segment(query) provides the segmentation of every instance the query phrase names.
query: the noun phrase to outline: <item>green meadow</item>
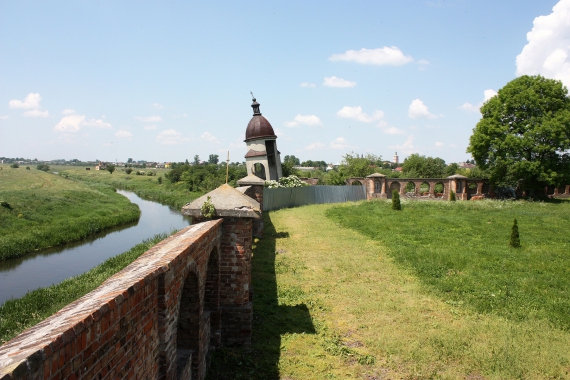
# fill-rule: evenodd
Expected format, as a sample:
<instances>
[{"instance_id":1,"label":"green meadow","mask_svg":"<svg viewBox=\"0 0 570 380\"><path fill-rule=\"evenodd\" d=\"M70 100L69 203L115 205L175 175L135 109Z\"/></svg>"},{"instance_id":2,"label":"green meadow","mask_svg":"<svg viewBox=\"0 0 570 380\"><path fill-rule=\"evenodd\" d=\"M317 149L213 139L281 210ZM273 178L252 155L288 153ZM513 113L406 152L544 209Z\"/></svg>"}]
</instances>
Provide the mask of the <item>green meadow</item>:
<instances>
[{"instance_id":1,"label":"green meadow","mask_svg":"<svg viewBox=\"0 0 570 380\"><path fill-rule=\"evenodd\" d=\"M137 205L133 204L126 198L116 193L113 187L103 184L87 184L31 168L27 170L23 167L15 169L3 164L0 173L0 261L25 255L30 252L79 240L104 229L134 221L140 217L140 211Z\"/></svg>"},{"instance_id":2,"label":"green meadow","mask_svg":"<svg viewBox=\"0 0 570 380\"><path fill-rule=\"evenodd\" d=\"M173 184L163 176L171 169L133 169L133 173L127 174L123 168L117 168L112 174L107 171L96 171L92 166L89 171L82 167L56 166L52 169L58 171L61 175L80 180L89 183L100 183L109 185L117 189L132 191L143 199L154 201L170 206L177 210L181 210L182 206L203 194L189 191L186 183L180 182ZM148 172L157 174L152 176L144 175L136 175L134 171L144 171L146 175Z\"/></svg>"},{"instance_id":3,"label":"green meadow","mask_svg":"<svg viewBox=\"0 0 570 380\"><path fill-rule=\"evenodd\" d=\"M338 205L318 205L274 211L265 214L265 238L256 241L253 254L254 318L252 346L248 348L224 348L215 352L207 379L570 379L570 275L570 235L568 229L570 202L535 203L490 201L474 202L402 202L402 211L392 211L390 201L373 201ZM522 248L509 248L509 239L514 217L518 220Z\"/></svg>"}]
</instances>

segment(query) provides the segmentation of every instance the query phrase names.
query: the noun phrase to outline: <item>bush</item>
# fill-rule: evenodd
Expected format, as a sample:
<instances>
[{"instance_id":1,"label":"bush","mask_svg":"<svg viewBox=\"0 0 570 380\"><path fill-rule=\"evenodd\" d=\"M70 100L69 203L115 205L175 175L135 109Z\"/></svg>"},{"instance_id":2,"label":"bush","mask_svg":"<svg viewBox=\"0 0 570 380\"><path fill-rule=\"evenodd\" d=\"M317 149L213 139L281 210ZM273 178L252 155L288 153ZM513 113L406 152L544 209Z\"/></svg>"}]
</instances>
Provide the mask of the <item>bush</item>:
<instances>
[{"instance_id":1,"label":"bush","mask_svg":"<svg viewBox=\"0 0 570 380\"><path fill-rule=\"evenodd\" d=\"M132 173L133 169L129 167L130 168L126 168L125 171L125 173L128 175Z\"/></svg>"},{"instance_id":2,"label":"bush","mask_svg":"<svg viewBox=\"0 0 570 380\"><path fill-rule=\"evenodd\" d=\"M449 199L451 201L456 201L456 196L454 191L452 190L450 190Z\"/></svg>"},{"instance_id":3,"label":"bush","mask_svg":"<svg viewBox=\"0 0 570 380\"><path fill-rule=\"evenodd\" d=\"M160 176L157 178L158 184L162 184L162 180L163 182L162 177L163 176Z\"/></svg>"},{"instance_id":4,"label":"bush","mask_svg":"<svg viewBox=\"0 0 570 380\"><path fill-rule=\"evenodd\" d=\"M46 172L50 170L49 165L45 164L40 164L38 165L37 165L36 169L39 170L44 171Z\"/></svg>"},{"instance_id":5,"label":"bush","mask_svg":"<svg viewBox=\"0 0 570 380\"><path fill-rule=\"evenodd\" d=\"M26 170L30 170L30 167L28 166L26 166Z\"/></svg>"},{"instance_id":6,"label":"bush","mask_svg":"<svg viewBox=\"0 0 570 380\"><path fill-rule=\"evenodd\" d=\"M291 176L279 178L279 181L270 180L265 182L265 187L272 188L292 188L299 187L310 186L310 185L302 181L295 175L289 175Z\"/></svg>"},{"instance_id":7,"label":"bush","mask_svg":"<svg viewBox=\"0 0 570 380\"><path fill-rule=\"evenodd\" d=\"M517 221L515 218L514 221L511 232L510 241L510 246L515 248L519 248L521 246L520 241L520 239L518 229Z\"/></svg>"},{"instance_id":8,"label":"bush","mask_svg":"<svg viewBox=\"0 0 570 380\"><path fill-rule=\"evenodd\" d=\"M14 163L9 166L12 168L19 168L19 164L18 163Z\"/></svg>"},{"instance_id":9,"label":"bush","mask_svg":"<svg viewBox=\"0 0 570 380\"><path fill-rule=\"evenodd\" d=\"M394 189L392 192L392 209L395 210L401 210L401 204L398 190Z\"/></svg>"}]
</instances>

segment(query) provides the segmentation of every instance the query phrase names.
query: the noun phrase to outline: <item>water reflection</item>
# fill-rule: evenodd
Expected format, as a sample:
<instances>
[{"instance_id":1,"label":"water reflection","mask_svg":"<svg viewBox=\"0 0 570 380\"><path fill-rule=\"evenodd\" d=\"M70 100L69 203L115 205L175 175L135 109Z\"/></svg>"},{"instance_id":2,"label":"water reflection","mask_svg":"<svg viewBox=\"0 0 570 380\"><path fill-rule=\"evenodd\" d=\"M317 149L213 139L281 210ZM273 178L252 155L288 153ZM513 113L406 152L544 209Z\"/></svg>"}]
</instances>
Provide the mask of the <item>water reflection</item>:
<instances>
[{"instance_id":1,"label":"water reflection","mask_svg":"<svg viewBox=\"0 0 570 380\"><path fill-rule=\"evenodd\" d=\"M64 246L41 251L21 258L0 262L0 304L11 298L18 298L24 295L29 291L57 283L67 278L83 273L111 257L128 250L135 245L159 233L169 232L174 229L180 229L190 225L190 219L164 205L141 199L132 192L118 191L132 202L138 204L141 210L141 216L138 222L131 223L96 234L80 242L71 243Z\"/></svg>"}]
</instances>

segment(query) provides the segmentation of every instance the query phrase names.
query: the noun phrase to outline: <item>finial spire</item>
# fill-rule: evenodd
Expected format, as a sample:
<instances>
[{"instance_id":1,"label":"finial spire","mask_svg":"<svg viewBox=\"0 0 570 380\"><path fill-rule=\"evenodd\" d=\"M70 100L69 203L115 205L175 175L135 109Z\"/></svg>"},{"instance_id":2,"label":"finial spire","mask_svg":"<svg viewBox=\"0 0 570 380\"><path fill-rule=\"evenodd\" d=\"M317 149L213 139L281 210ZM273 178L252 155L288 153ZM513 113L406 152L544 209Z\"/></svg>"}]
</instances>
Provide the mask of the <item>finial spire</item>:
<instances>
[{"instance_id":1,"label":"finial spire","mask_svg":"<svg viewBox=\"0 0 570 380\"><path fill-rule=\"evenodd\" d=\"M256 100L256 98L254 97L252 92L250 90L251 96L252 94L252 99L253 101L251 107L252 107L254 112L253 115L256 116L261 115L260 108L259 110L260 105Z\"/></svg>"},{"instance_id":2,"label":"finial spire","mask_svg":"<svg viewBox=\"0 0 570 380\"><path fill-rule=\"evenodd\" d=\"M252 100L255 101L255 98L252 92L253 91L250 91L251 97L252 95Z\"/></svg>"}]
</instances>

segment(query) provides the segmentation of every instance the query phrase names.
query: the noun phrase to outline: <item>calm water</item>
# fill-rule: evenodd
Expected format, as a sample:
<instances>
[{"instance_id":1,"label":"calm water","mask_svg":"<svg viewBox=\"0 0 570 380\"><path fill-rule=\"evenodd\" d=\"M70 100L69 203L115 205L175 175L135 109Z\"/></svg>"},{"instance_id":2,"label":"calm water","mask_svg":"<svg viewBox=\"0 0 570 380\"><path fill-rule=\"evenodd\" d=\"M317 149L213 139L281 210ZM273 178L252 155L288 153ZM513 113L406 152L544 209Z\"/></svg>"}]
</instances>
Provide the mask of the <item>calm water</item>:
<instances>
[{"instance_id":1,"label":"calm water","mask_svg":"<svg viewBox=\"0 0 570 380\"><path fill-rule=\"evenodd\" d=\"M0 262L0 304L11 298L18 298L25 295L28 291L58 283L67 278L81 274L101 263L107 259L128 250L138 243L159 233L169 232L174 229L180 229L190 225L190 219L167 207L157 203L141 199L133 193L124 191L117 191L132 202L138 204L141 210L141 216L139 221L97 234L80 242L68 244L62 247L46 250L17 259Z\"/></svg>"}]
</instances>

